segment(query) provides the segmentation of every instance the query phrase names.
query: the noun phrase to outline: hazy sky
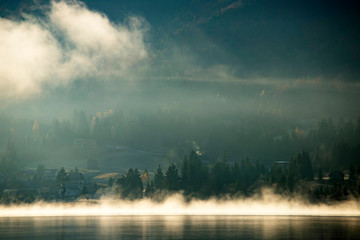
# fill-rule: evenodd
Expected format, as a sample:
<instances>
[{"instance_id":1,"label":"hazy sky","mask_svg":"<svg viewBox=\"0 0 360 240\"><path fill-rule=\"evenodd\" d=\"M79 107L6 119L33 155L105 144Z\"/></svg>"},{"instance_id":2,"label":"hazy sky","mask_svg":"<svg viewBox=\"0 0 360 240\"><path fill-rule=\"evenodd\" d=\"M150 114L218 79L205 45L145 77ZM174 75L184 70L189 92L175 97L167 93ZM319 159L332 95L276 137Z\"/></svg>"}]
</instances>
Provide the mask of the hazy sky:
<instances>
[{"instance_id":1,"label":"hazy sky","mask_svg":"<svg viewBox=\"0 0 360 240\"><path fill-rule=\"evenodd\" d=\"M255 85L254 92L262 92L275 94L306 89L306 94L318 97L320 91L325 94L321 101L335 94L335 102L342 100L340 107L356 102L359 91L360 62L359 3L355 1L317 1L209 0L198 0L148 1L144 0L104 1L86 0L88 1L1 0L0 5L0 97L5 101L22 101L51 95L55 92L97 92L100 85L112 89L125 85L140 86L142 81L157 81L216 82L221 84L236 83L241 95L244 91L244 85Z\"/></svg>"}]
</instances>

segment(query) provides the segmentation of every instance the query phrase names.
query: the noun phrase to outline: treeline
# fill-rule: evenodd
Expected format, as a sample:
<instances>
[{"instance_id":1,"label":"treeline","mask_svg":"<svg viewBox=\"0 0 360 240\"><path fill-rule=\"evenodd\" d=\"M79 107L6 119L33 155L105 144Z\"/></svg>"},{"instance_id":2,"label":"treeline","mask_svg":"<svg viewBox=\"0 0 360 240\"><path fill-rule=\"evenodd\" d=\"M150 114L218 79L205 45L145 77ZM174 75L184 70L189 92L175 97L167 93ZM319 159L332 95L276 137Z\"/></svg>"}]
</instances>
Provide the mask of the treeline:
<instances>
[{"instance_id":1,"label":"treeline","mask_svg":"<svg viewBox=\"0 0 360 240\"><path fill-rule=\"evenodd\" d=\"M228 163L225 155L222 160L211 164L202 162L196 152L192 151L188 157L185 157L179 170L175 164L171 164L164 173L160 165L157 169L152 180L145 178L145 188L143 188L142 180L144 176L148 176L147 170L142 176L137 169L131 169L124 175L116 181L116 186L117 192L121 198L130 199L135 199L145 197L160 199L169 193L182 192L186 198L203 198L227 196L249 196L264 187L272 188L277 193L291 196L296 193L308 198L313 201L338 200L346 199L350 196L355 197L360 197L360 163L357 167L351 166L348 170L349 178L345 180L343 171L333 169L327 173L327 178L323 178L326 172L313 170L311 158L309 153L305 151L300 152L292 157L287 165L275 164L267 168L262 164L251 162L247 157L238 162Z\"/></svg>"},{"instance_id":2,"label":"treeline","mask_svg":"<svg viewBox=\"0 0 360 240\"><path fill-rule=\"evenodd\" d=\"M133 199L142 197L145 189L144 196L154 198L160 197L163 193L168 193L182 191L186 197L191 197L206 198L212 196L219 196L225 194L233 194L242 193L247 194L248 189L262 176L265 177L265 166L251 163L248 158L244 158L240 163L236 162L230 165L224 156L223 160L211 165L203 163L193 150L188 157L186 155L179 170L175 164L171 164L164 173L160 165L157 169L152 180L145 180L147 186L143 189L140 172L136 169L129 169L127 173L117 180L117 193L123 198ZM145 175L149 174L145 170Z\"/></svg>"},{"instance_id":3,"label":"treeline","mask_svg":"<svg viewBox=\"0 0 360 240\"><path fill-rule=\"evenodd\" d=\"M314 179L314 174L310 157L308 152L303 151L292 157L288 165L286 168L276 165L271 168L269 175L268 180L275 188L276 192L285 192L292 193L300 190L299 187L301 187L299 183L304 180L308 180L309 181Z\"/></svg>"},{"instance_id":4,"label":"treeline","mask_svg":"<svg viewBox=\"0 0 360 240\"><path fill-rule=\"evenodd\" d=\"M116 181L116 186L117 192L121 198L130 199L135 199L145 197L160 199L168 193L181 192L188 198L203 198L227 196L249 196L264 187L273 188L277 193L289 195L290 196L295 193L303 194L315 201L319 201L327 199L340 200L350 195L358 197L360 192L360 164L357 168L351 167L349 180L345 181L343 171L333 170L328 174L328 180L323 180L323 173L315 173L313 169L309 153L304 151L292 157L287 166L283 166L274 164L267 170L263 164L251 162L247 157L239 162L228 163L225 156L223 159L212 164L204 164L193 150L188 157L185 157L179 170L176 165L171 164L164 173L160 165L157 169L152 180L145 180L146 185L143 189L142 177L148 175L147 170L142 176L137 169L131 169L124 175Z\"/></svg>"}]
</instances>

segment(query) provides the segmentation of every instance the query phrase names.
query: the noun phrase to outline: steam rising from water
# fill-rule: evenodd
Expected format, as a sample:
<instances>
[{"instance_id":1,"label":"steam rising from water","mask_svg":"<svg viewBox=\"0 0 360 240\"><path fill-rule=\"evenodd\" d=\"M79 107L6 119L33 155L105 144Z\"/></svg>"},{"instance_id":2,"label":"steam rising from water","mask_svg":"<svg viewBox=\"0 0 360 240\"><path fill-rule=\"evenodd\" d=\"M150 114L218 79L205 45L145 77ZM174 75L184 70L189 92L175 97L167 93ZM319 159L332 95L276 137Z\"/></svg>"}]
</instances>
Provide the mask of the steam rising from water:
<instances>
[{"instance_id":1,"label":"steam rising from water","mask_svg":"<svg viewBox=\"0 0 360 240\"><path fill-rule=\"evenodd\" d=\"M30 205L0 206L0 217L46 216L105 216L128 215L225 215L229 215L289 216L293 215L310 216L360 216L360 203L354 200L331 205L321 204L316 205L312 204L307 204L301 201L295 200L287 200L270 193L266 193L262 198L254 198L230 200L218 200L214 199L206 200L193 200L189 202L185 202L183 197L179 194L173 195L168 197L162 202L154 202L148 199L133 201L110 200L106 199L96 201L92 201L69 203L48 203L40 202Z\"/></svg>"}]
</instances>

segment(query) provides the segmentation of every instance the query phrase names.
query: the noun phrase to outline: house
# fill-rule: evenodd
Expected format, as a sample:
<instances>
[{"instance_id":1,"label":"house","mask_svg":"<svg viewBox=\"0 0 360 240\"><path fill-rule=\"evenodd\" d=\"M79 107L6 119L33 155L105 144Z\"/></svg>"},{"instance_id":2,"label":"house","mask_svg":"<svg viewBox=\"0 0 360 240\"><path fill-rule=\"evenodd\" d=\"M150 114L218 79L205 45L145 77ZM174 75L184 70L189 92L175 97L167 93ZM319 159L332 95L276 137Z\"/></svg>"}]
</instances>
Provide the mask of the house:
<instances>
[{"instance_id":1,"label":"house","mask_svg":"<svg viewBox=\"0 0 360 240\"><path fill-rule=\"evenodd\" d=\"M38 185L33 182L29 180L27 181L21 181L19 182L11 188L7 189L4 190L4 194L5 196L15 198L21 201L23 201L27 199L31 199L34 200L36 196L39 196L40 194L40 189Z\"/></svg>"},{"instance_id":2,"label":"house","mask_svg":"<svg viewBox=\"0 0 360 240\"><path fill-rule=\"evenodd\" d=\"M81 192L81 188L79 188L79 185L75 184L67 184L66 187L65 196L68 197L72 197L76 198L76 197L80 196Z\"/></svg>"},{"instance_id":3,"label":"house","mask_svg":"<svg viewBox=\"0 0 360 240\"><path fill-rule=\"evenodd\" d=\"M70 172L68 176L69 182L69 184L74 184L82 187L85 184L85 180L84 175L77 171L73 171L75 172Z\"/></svg>"},{"instance_id":4,"label":"house","mask_svg":"<svg viewBox=\"0 0 360 240\"><path fill-rule=\"evenodd\" d=\"M67 198L76 198L80 196L84 187L86 186L85 178L84 178L83 174L82 174L76 170L71 172L70 172L68 176L68 180L64 185L59 188L58 193L61 196Z\"/></svg>"},{"instance_id":5,"label":"house","mask_svg":"<svg viewBox=\"0 0 360 240\"><path fill-rule=\"evenodd\" d=\"M54 182L56 179L57 175L59 171L58 169L46 169L44 172L44 180L48 182Z\"/></svg>"},{"instance_id":6,"label":"house","mask_svg":"<svg viewBox=\"0 0 360 240\"><path fill-rule=\"evenodd\" d=\"M33 178L33 177L36 173L36 169L31 168L27 168L22 170L17 173L17 179L21 181L27 181Z\"/></svg>"}]
</instances>

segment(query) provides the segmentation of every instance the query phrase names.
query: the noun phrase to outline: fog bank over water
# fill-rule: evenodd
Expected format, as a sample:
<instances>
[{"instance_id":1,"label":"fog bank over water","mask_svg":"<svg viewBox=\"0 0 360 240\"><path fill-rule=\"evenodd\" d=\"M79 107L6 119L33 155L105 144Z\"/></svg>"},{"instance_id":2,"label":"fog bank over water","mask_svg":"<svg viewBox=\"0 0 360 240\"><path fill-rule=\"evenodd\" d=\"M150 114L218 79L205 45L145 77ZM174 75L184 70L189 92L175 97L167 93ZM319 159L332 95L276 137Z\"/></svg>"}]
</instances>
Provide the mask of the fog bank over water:
<instances>
[{"instance_id":1,"label":"fog bank over water","mask_svg":"<svg viewBox=\"0 0 360 240\"><path fill-rule=\"evenodd\" d=\"M259 196L250 198L246 198L223 200L216 199L202 200L192 200L187 203L180 194L171 195L161 202L155 202L148 199L144 199L136 201L130 201L107 199L88 201L81 201L69 203L52 203L38 202L33 204L29 204L5 206L0 206L0 217L17 217L40 216L105 216L152 215L194 215L205 216L210 215L237 216L360 216L360 202L353 200L332 204L312 204L296 199L287 199L266 190Z\"/></svg>"}]
</instances>

